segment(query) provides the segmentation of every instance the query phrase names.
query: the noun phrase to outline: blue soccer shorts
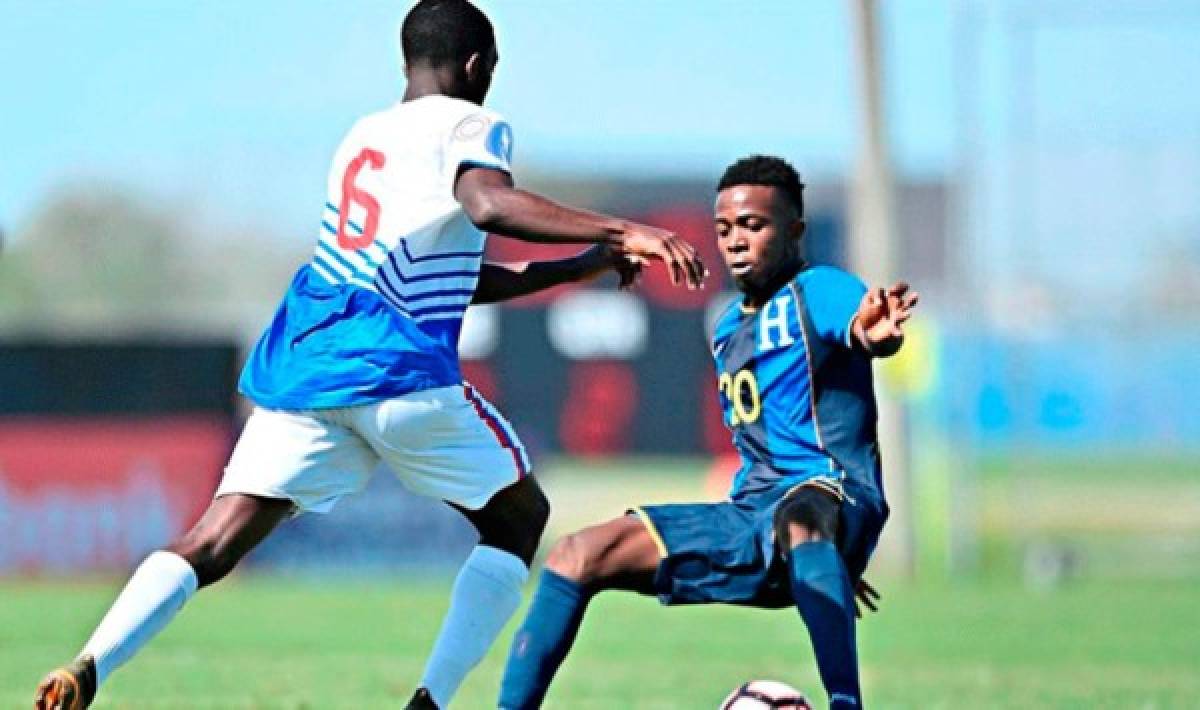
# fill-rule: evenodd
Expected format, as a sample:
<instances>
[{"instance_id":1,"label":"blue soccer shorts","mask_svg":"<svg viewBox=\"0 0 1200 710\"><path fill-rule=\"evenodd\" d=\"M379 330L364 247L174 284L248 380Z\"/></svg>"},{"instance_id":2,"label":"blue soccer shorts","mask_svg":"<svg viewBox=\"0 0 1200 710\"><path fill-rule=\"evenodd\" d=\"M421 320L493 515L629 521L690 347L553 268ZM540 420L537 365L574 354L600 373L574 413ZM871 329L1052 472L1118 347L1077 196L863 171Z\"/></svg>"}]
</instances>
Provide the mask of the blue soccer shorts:
<instances>
[{"instance_id":1,"label":"blue soccer shorts","mask_svg":"<svg viewBox=\"0 0 1200 710\"><path fill-rule=\"evenodd\" d=\"M655 590L661 602L669 605L719 603L765 608L780 608L792 606L788 568L776 543L775 513L788 496L806 485L818 485L835 493L830 504L839 506L836 544L853 581L860 578L872 553L888 512L885 504L858 488L822 478L797 485L782 485L756 496L711 503L691 503L640 506L631 511L640 517L659 547L661 560L654 579Z\"/></svg>"}]
</instances>

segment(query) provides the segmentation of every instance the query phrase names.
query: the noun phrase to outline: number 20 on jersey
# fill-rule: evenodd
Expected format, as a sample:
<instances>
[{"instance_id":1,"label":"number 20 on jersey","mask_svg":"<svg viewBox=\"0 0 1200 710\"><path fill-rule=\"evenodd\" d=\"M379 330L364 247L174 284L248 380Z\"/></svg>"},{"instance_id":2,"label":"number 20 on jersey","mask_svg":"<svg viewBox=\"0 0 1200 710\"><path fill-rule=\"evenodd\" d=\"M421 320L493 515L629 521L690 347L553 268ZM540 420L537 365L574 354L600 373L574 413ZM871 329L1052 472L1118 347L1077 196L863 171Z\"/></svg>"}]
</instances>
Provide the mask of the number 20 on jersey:
<instances>
[{"instance_id":1,"label":"number 20 on jersey","mask_svg":"<svg viewBox=\"0 0 1200 710\"><path fill-rule=\"evenodd\" d=\"M730 402L730 426L736 426L757 421L761 414L761 400L756 378L751 370L743 369L732 375L722 372L719 378L718 385L720 390Z\"/></svg>"}]
</instances>

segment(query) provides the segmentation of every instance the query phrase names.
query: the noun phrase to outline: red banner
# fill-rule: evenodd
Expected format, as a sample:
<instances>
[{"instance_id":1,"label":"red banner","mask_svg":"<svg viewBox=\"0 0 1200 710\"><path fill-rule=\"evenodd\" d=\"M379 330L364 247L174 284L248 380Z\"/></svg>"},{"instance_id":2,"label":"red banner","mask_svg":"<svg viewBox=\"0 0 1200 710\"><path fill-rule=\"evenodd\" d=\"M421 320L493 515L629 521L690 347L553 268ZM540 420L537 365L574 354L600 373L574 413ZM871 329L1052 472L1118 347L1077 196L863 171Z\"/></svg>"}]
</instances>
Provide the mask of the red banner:
<instances>
[{"instance_id":1,"label":"red banner","mask_svg":"<svg viewBox=\"0 0 1200 710\"><path fill-rule=\"evenodd\" d=\"M217 484L232 443L232 422L221 416L166 416L152 418L120 418L14 417L0 418L0 531L0 573L29 572L67 572L127 568L186 529L206 507Z\"/></svg>"}]
</instances>

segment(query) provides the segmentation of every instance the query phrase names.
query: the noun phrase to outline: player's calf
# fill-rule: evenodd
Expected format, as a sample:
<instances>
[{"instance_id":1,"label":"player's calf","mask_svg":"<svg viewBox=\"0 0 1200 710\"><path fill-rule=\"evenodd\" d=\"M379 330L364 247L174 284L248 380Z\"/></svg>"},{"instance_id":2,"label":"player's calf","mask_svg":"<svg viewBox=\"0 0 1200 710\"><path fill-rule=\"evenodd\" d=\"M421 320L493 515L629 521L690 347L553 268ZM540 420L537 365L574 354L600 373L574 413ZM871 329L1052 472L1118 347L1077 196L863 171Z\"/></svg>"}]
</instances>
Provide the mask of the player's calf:
<instances>
[{"instance_id":1,"label":"player's calf","mask_svg":"<svg viewBox=\"0 0 1200 710\"><path fill-rule=\"evenodd\" d=\"M521 601L521 589L528 576L529 567L549 514L549 503L534 478L526 477L495 494L483 508L476 511L458 507L480 533L480 541L460 570L452 589L450 606L422 677L421 686L409 707L423 708L422 690L433 707L446 708L466 674L479 663Z\"/></svg>"},{"instance_id":2,"label":"player's calf","mask_svg":"<svg viewBox=\"0 0 1200 710\"><path fill-rule=\"evenodd\" d=\"M793 600L809 631L822 681L830 698L830 707L834 710L861 707L861 695L858 677L853 587L835 544L841 502L835 495L816 486L804 486L788 496L779 506L775 515L776 534L788 563Z\"/></svg>"},{"instance_id":3,"label":"player's calf","mask_svg":"<svg viewBox=\"0 0 1200 710\"><path fill-rule=\"evenodd\" d=\"M590 599L599 590L619 588L645 592L652 589L653 575L658 563L657 548L642 522L630 515L567 536L556 543L549 556L525 620L515 636L502 681L499 707L508 710L529 710L540 706L555 674L573 643Z\"/></svg>"},{"instance_id":4,"label":"player's calf","mask_svg":"<svg viewBox=\"0 0 1200 710\"><path fill-rule=\"evenodd\" d=\"M165 549L187 560L195 572L199 587L205 587L221 579L281 521L292 511L292 502L285 500L231 493L215 499L197 523L185 534Z\"/></svg>"},{"instance_id":5,"label":"player's calf","mask_svg":"<svg viewBox=\"0 0 1200 710\"><path fill-rule=\"evenodd\" d=\"M141 563L85 645L79 660L48 675L39 686L34 706L40 710L80 710L90 703L98 688L113 671L131 658L164 627L202 585L212 583L225 574L291 510L291 502L240 495L229 495L216 499L192 530L168 549L154 552Z\"/></svg>"}]
</instances>

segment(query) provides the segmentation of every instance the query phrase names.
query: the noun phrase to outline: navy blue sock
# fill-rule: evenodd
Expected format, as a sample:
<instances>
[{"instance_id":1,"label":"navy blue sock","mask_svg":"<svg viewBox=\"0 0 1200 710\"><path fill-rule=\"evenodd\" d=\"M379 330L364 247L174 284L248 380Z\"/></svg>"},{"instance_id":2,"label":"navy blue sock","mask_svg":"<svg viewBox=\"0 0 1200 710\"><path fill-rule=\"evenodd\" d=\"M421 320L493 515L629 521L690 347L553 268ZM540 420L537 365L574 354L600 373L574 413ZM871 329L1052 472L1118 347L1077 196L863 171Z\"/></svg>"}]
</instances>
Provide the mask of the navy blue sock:
<instances>
[{"instance_id":1,"label":"navy blue sock","mask_svg":"<svg viewBox=\"0 0 1200 710\"><path fill-rule=\"evenodd\" d=\"M540 707L555 673L568 652L575 638L590 596L579 584L548 569L544 569L525 620L515 636L502 680L499 707L505 710L527 710Z\"/></svg>"},{"instance_id":2,"label":"navy blue sock","mask_svg":"<svg viewBox=\"0 0 1200 710\"><path fill-rule=\"evenodd\" d=\"M789 560L793 599L808 629L821 678L830 699L830 710L861 709L862 703L859 681L855 633L855 606L852 585L835 546L829 541L800 543L791 550Z\"/></svg>"}]
</instances>

